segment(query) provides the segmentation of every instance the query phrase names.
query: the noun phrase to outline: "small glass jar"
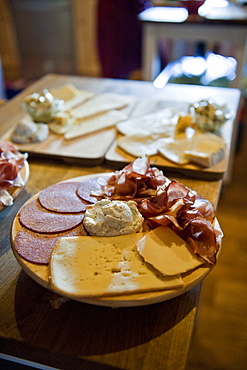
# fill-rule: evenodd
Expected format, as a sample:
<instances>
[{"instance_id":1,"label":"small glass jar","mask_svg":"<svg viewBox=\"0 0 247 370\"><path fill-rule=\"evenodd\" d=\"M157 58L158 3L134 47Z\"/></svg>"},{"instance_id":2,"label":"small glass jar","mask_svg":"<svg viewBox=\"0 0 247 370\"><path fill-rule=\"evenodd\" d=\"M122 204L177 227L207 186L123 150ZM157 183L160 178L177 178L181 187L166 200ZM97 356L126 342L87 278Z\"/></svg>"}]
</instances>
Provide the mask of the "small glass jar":
<instances>
[{"instance_id":1,"label":"small glass jar","mask_svg":"<svg viewBox=\"0 0 247 370\"><path fill-rule=\"evenodd\" d=\"M36 92L26 97L25 101L23 104L23 108L32 118L36 122L41 122L46 123L50 122L61 109L62 109L64 102L62 99L58 99L53 96L47 89L44 89L42 93L40 94Z\"/></svg>"},{"instance_id":2,"label":"small glass jar","mask_svg":"<svg viewBox=\"0 0 247 370\"><path fill-rule=\"evenodd\" d=\"M230 118L231 118L232 114L229 108L225 105L218 105L211 99L207 100L201 100L194 104L190 105L189 112L193 118L195 123L197 127L204 131L209 131L214 132L219 131L225 122Z\"/></svg>"}]
</instances>

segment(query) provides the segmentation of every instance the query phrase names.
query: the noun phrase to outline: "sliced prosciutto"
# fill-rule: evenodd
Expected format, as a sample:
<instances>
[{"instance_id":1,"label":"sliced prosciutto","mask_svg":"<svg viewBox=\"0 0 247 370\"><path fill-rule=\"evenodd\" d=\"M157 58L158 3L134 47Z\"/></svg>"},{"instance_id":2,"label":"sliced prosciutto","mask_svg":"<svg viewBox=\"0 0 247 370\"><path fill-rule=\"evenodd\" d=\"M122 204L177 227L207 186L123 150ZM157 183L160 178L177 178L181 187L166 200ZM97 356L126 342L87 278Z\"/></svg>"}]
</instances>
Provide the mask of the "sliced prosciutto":
<instances>
[{"instance_id":1,"label":"sliced prosciutto","mask_svg":"<svg viewBox=\"0 0 247 370\"><path fill-rule=\"evenodd\" d=\"M97 179L97 189L95 186L90 194L93 199L109 199L132 200L136 201L140 212L145 219L145 223L152 229L160 226L169 227L189 244L193 252L204 259L206 263L214 264L216 261L216 256L219 249L219 245L221 238L218 230L214 228L213 224L215 219L215 210L213 204L176 180L171 181L159 170L155 167L150 167L149 159L145 156L137 159L123 168L122 170L114 172L108 180L100 186L100 179Z\"/></svg>"},{"instance_id":2,"label":"sliced prosciutto","mask_svg":"<svg viewBox=\"0 0 247 370\"><path fill-rule=\"evenodd\" d=\"M17 147L6 141L0 140L0 190L4 189L8 189L13 186L18 176L20 169L24 166L24 161L27 156L22 154L18 151Z\"/></svg>"},{"instance_id":3,"label":"sliced prosciutto","mask_svg":"<svg viewBox=\"0 0 247 370\"><path fill-rule=\"evenodd\" d=\"M101 199L105 198L119 200L135 200L139 202L143 199L156 195L157 189L165 185L169 181L163 174L163 172L154 167L155 168L150 168L150 163L148 157L144 156L135 160L135 161L129 164L119 171L116 171L108 180L106 185L102 186L100 190L92 193L93 196L97 197L97 199Z\"/></svg>"},{"instance_id":4,"label":"sliced prosciutto","mask_svg":"<svg viewBox=\"0 0 247 370\"><path fill-rule=\"evenodd\" d=\"M0 161L0 189L6 189L10 188L13 184L15 179L17 178L19 171L19 169L17 161L14 159L9 160L5 158L1 158Z\"/></svg>"},{"instance_id":5,"label":"sliced prosciutto","mask_svg":"<svg viewBox=\"0 0 247 370\"><path fill-rule=\"evenodd\" d=\"M196 218L191 220L187 226L189 229L189 235L190 235L187 239L188 244L189 244L193 252L197 255L201 257L208 262L212 264L216 264L216 256L219 249L219 243L217 242L216 235L215 231L212 225L208 220L201 218Z\"/></svg>"},{"instance_id":6,"label":"sliced prosciutto","mask_svg":"<svg viewBox=\"0 0 247 370\"><path fill-rule=\"evenodd\" d=\"M216 261L216 255L219 249L219 241L217 238L217 230L214 229L213 224L215 217L215 210L213 204L209 201L193 192L178 182L172 181L168 186L161 191L156 197L144 200L139 206L139 211L146 216L148 225L152 228L162 226L169 227L178 235L188 242L193 252L204 259L207 263L214 264ZM175 192L171 191L171 187L175 187Z\"/></svg>"}]
</instances>

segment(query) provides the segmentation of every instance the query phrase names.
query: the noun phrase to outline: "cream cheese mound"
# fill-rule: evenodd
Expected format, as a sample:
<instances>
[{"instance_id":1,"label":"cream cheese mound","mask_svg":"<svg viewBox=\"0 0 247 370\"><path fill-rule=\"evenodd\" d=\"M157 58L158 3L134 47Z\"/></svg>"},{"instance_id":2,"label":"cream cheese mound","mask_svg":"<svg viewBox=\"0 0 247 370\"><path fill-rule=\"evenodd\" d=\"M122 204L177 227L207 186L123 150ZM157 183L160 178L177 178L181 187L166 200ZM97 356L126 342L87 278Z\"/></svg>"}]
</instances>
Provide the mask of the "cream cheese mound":
<instances>
[{"instance_id":1,"label":"cream cheese mound","mask_svg":"<svg viewBox=\"0 0 247 370\"><path fill-rule=\"evenodd\" d=\"M99 236L113 236L134 233L140 231L144 220L142 216L138 210L135 201L123 201L103 199L97 202L91 207L86 210L83 222L85 228L90 235Z\"/></svg>"}]
</instances>

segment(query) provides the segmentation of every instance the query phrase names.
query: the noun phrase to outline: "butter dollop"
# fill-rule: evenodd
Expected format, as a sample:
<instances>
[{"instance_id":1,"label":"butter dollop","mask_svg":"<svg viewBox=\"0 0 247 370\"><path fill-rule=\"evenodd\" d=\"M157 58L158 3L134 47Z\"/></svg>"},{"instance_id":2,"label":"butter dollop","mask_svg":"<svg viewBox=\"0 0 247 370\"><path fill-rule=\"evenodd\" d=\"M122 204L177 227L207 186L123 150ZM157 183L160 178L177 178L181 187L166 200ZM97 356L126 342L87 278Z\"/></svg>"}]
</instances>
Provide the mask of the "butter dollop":
<instances>
[{"instance_id":1,"label":"butter dollop","mask_svg":"<svg viewBox=\"0 0 247 370\"><path fill-rule=\"evenodd\" d=\"M135 201L124 201L103 199L97 202L91 207L86 210L83 222L85 228L90 235L99 236L113 236L134 233L140 231L144 220L142 216L138 210Z\"/></svg>"}]
</instances>

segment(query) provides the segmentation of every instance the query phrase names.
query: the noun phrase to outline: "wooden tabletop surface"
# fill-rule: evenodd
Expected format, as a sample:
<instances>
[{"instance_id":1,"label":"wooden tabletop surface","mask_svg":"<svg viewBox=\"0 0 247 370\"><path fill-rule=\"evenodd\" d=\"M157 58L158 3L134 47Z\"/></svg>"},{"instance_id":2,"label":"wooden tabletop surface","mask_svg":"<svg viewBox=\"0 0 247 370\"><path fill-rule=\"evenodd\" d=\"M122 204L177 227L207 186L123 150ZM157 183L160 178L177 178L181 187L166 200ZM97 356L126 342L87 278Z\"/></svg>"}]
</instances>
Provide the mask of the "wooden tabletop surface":
<instances>
[{"instance_id":1,"label":"wooden tabletop surface","mask_svg":"<svg viewBox=\"0 0 247 370\"><path fill-rule=\"evenodd\" d=\"M146 306L114 309L86 304L70 300L55 310L51 305L52 293L35 282L22 271L12 252L10 244L10 232L11 224L20 207L32 196L42 189L56 182L84 175L111 171L110 167L103 165L91 167L49 159L29 158L30 177L25 189L15 201L13 205L0 213L0 278L1 282L0 301L0 352L10 355L62 369L147 369L184 369L193 332L200 291L200 285L180 296L168 301ZM174 99L193 99L204 91L206 95L212 93L226 94L236 110L240 94L234 89L205 88L192 86L179 86L167 85L166 89L156 90L150 82L87 78L71 76L48 75L35 83L0 109L0 137L7 131L13 114L19 114L24 96L31 92L59 86L69 82L77 87L97 92L108 91L125 94L134 94L140 98L154 95L160 99L173 91ZM183 177L177 179L217 205L222 181L206 181Z\"/></svg>"}]
</instances>

